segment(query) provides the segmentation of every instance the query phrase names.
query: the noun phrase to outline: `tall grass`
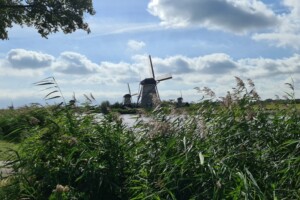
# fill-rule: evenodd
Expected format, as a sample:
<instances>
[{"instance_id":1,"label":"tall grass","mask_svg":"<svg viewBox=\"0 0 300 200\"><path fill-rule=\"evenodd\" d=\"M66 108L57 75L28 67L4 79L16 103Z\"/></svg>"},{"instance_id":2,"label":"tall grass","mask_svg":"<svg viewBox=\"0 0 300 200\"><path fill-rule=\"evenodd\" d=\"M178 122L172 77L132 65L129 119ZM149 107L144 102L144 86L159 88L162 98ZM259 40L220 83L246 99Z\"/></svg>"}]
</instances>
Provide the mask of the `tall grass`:
<instances>
[{"instance_id":1,"label":"tall grass","mask_svg":"<svg viewBox=\"0 0 300 200\"><path fill-rule=\"evenodd\" d=\"M4 140L12 142L19 142L23 140L28 134L30 129L41 125L42 126L45 120L45 116L47 116L49 112L40 106L41 105L34 104L30 106L25 106L17 109L1 110L0 111L0 140Z\"/></svg>"},{"instance_id":2,"label":"tall grass","mask_svg":"<svg viewBox=\"0 0 300 200\"><path fill-rule=\"evenodd\" d=\"M79 117L71 106L66 105L57 110L51 110L46 116L43 124L37 128L22 142L18 155L18 159L11 163L16 173L10 177L10 182L0 189L0 198L18 199L22 198L35 199L179 199L300 199L300 139L300 116L294 100L294 91L292 86L288 102L285 107L279 106L271 111L260 103L260 98L256 92L254 84L250 79L246 85L241 79L236 78L237 84L233 91L229 92L224 98L216 99L213 92L207 88L196 90L208 94L210 98L205 98L198 106L193 115L184 117L180 116L176 119L168 117L174 108L157 107L152 114L152 121L146 124L141 121L132 130L125 127L117 117L108 114L101 123L95 123L93 116L88 114ZM14 190L14 196L10 193Z\"/></svg>"}]
</instances>

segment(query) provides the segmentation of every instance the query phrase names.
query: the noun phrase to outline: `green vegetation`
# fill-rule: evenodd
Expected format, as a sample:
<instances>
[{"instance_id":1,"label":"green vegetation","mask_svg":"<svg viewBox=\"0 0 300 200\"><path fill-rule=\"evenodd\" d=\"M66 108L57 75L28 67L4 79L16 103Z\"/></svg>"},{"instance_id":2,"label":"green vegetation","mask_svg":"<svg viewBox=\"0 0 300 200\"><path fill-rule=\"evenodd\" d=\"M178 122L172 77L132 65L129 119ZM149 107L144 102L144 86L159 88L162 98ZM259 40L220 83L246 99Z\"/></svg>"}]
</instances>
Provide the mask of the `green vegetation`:
<instances>
[{"instance_id":1,"label":"green vegetation","mask_svg":"<svg viewBox=\"0 0 300 200\"><path fill-rule=\"evenodd\" d=\"M14 155L11 150L17 150L18 146L18 144L5 141L1 140L0 141L0 161L3 161L12 159L11 155L12 156L14 156Z\"/></svg>"},{"instance_id":2,"label":"green vegetation","mask_svg":"<svg viewBox=\"0 0 300 200\"><path fill-rule=\"evenodd\" d=\"M61 30L65 33L71 33L77 30L77 29L81 29L89 33L90 31L88 24L84 20L84 15L87 14L94 15L95 13L92 0L66 0L62 1L44 0L25 1L19 0L0 0L0 39L8 39L8 33L7 28L11 28L15 24L26 26L34 27L38 32L41 36L46 38L51 33L55 33Z\"/></svg>"},{"instance_id":3,"label":"green vegetation","mask_svg":"<svg viewBox=\"0 0 300 200\"><path fill-rule=\"evenodd\" d=\"M29 108L28 106L17 109L0 110L0 140L3 140L15 142L19 142L29 134L31 129L36 127L43 126L46 116L49 115L48 110L38 105L31 105ZM51 107L49 107L50 111Z\"/></svg>"},{"instance_id":4,"label":"green vegetation","mask_svg":"<svg viewBox=\"0 0 300 200\"><path fill-rule=\"evenodd\" d=\"M271 111L261 102L252 82L248 79L248 87L241 79L237 78L237 87L219 102L214 99L214 93L207 88L198 91L208 93L208 98L197 105L193 105L194 111L185 116L183 115L170 119L166 113L172 114L174 107L159 107L152 111L152 120L147 123L138 122L135 128L129 128L123 125L121 120L110 114L106 115L104 120L96 124L91 113L79 117L74 107L66 105L51 109L45 108L38 111L45 114L43 123L36 126L29 126L27 135L21 141L17 159L11 163L11 167L17 172L5 180L6 184L1 183L0 194L0 199L153 199L276 199L300 199L300 191L300 115L294 99L293 86L285 106L274 106Z\"/></svg>"}]
</instances>

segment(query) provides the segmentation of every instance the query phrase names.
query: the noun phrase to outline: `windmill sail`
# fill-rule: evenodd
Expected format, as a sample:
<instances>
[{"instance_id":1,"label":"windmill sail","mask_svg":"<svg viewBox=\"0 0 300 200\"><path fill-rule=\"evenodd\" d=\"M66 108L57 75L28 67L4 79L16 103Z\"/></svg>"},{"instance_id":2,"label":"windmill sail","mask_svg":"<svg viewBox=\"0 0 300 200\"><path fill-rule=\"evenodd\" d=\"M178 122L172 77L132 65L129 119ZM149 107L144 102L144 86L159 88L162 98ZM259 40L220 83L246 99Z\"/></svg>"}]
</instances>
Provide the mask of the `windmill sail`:
<instances>
[{"instance_id":1,"label":"windmill sail","mask_svg":"<svg viewBox=\"0 0 300 200\"><path fill-rule=\"evenodd\" d=\"M127 83L128 87L129 94L131 95L131 92L129 83Z\"/></svg>"},{"instance_id":2,"label":"windmill sail","mask_svg":"<svg viewBox=\"0 0 300 200\"><path fill-rule=\"evenodd\" d=\"M159 82L162 81L170 79L172 79L172 75L171 74L168 74L160 76L155 80Z\"/></svg>"},{"instance_id":3,"label":"windmill sail","mask_svg":"<svg viewBox=\"0 0 300 200\"><path fill-rule=\"evenodd\" d=\"M137 98L137 104L138 104L142 94L142 89L140 84L139 87L139 91L140 91Z\"/></svg>"},{"instance_id":4,"label":"windmill sail","mask_svg":"<svg viewBox=\"0 0 300 200\"><path fill-rule=\"evenodd\" d=\"M155 79L155 76L152 62L151 55L149 55L150 65L152 74L152 78Z\"/></svg>"}]
</instances>

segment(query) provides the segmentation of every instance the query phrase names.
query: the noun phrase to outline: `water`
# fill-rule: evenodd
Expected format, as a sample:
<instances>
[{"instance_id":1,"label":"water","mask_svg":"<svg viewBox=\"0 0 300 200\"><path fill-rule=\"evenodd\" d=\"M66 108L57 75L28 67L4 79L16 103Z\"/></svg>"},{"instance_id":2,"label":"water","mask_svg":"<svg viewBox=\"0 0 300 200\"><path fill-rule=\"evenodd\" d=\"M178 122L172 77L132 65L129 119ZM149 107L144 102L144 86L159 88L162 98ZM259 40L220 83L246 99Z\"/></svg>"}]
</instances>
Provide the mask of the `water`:
<instances>
[{"instance_id":1,"label":"water","mask_svg":"<svg viewBox=\"0 0 300 200\"><path fill-rule=\"evenodd\" d=\"M120 117L121 121L122 119L123 124L130 128L134 127L137 123L138 121L142 121L146 123L150 121L150 118L148 117L143 116L136 114L124 114L120 115ZM100 122L104 119L104 115L101 113L97 114L95 114L94 117L95 122Z\"/></svg>"}]
</instances>

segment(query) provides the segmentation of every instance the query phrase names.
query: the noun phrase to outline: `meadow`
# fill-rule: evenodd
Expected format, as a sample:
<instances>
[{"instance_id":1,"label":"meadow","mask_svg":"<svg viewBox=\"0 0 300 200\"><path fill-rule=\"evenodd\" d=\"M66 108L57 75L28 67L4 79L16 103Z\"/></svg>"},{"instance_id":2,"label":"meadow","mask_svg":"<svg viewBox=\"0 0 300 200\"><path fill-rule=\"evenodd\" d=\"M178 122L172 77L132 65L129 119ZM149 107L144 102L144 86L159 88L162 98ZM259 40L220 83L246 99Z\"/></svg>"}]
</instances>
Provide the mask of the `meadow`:
<instances>
[{"instance_id":1,"label":"meadow","mask_svg":"<svg viewBox=\"0 0 300 200\"><path fill-rule=\"evenodd\" d=\"M37 105L13 110L2 110L0 116L1 134L0 139L7 144L12 143L16 145L11 149L1 148L1 157L9 161L6 167L11 167L15 172L8 177L1 177L0 188L0 199L69 199L131 199L135 200L148 199L196 200L201 199L288 199L300 199L300 112L295 97L293 85L287 84L290 89L284 102L268 104L262 103L251 80L244 81L236 77L236 87L221 99L216 99L214 92L207 88L197 90L206 96L202 101L186 109L181 109L180 118L169 120L168 115L177 116L179 111L171 104L159 105L147 115L152 119L146 123L137 119L136 126L127 128L116 113L108 113L101 122L95 122L93 115L96 109L89 106L80 110L86 114L78 116L78 108L65 102L58 106L50 106L46 107Z\"/></svg>"}]
</instances>

